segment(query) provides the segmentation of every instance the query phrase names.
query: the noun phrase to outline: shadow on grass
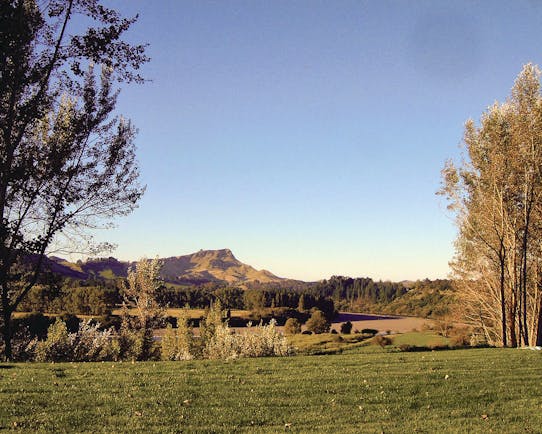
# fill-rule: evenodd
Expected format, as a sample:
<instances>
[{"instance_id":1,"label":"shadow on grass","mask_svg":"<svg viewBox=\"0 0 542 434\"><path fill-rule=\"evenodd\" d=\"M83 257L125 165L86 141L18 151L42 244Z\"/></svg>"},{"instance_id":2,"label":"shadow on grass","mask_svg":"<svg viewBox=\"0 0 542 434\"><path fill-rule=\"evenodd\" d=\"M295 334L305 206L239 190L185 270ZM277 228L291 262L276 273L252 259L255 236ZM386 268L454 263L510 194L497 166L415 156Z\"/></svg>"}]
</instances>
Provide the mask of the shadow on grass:
<instances>
[{"instance_id":1,"label":"shadow on grass","mask_svg":"<svg viewBox=\"0 0 542 434\"><path fill-rule=\"evenodd\" d=\"M0 370L5 369L12 369L16 367L13 365L0 365Z\"/></svg>"}]
</instances>

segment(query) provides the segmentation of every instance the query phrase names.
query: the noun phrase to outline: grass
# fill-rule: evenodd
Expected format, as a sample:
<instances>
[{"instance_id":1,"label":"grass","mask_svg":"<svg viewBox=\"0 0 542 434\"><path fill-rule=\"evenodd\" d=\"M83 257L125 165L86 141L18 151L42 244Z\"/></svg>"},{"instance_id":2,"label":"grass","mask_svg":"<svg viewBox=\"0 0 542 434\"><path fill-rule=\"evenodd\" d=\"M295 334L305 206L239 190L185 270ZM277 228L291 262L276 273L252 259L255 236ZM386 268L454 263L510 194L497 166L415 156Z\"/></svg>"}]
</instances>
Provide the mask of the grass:
<instances>
[{"instance_id":1,"label":"grass","mask_svg":"<svg viewBox=\"0 0 542 434\"><path fill-rule=\"evenodd\" d=\"M287 336L288 341L296 350L298 354L314 355L325 354L333 354L345 352L367 351L366 347L370 346L374 342L371 338L361 334L338 334L324 333L308 335L300 334ZM404 344L416 347L425 347L430 348L440 346L446 346L450 344L450 339L441 336L430 332L410 332L389 336L393 342L388 348L398 350L399 346Z\"/></svg>"},{"instance_id":2,"label":"grass","mask_svg":"<svg viewBox=\"0 0 542 434\"><path fill-rule=\"evenodd\" d=\"M367 338L359 334L342 335L327 333L315 334L309 335L299 334L287 336L288 342L295 348L297 353L306 354L333 354L367 345L368 343Z\"/></svg>"},{"instance_id":3,"label":"grass","mask_svg":"<svg viewBox=\"0 0 542 434\"><path fill-rule=\"evenodd\" d=\"M0 364L0 429L6 432L72 432L113 433L117 432L162 433L186 432L211 433L245 432L249 433L310 432L370 433L375 432L539 432L542 425L542 354L533 351L512 349L479 349L421 353L395 353L372 347L370 351L330 356L306 356L236 360L228 362L215 361L122 363Z\"/></svg>"},{"instance_id":4,"label":"grass","mask_svg":"<svg viewBox=\"0 0 542 434\"><path fill-rule=\"evenodd\" d=\"M428 332L410 332L391 336L392 340L394 346L399 346L403 344L421 347L444 346L450 344L450 339L449 339L437 334Z\"/></svg>"},{"instance_id":5,"label":"grass","mask_svg":"<svg viewBox=\"0 0 542 434\"><path fill-rule=\"evenodd\" d=\"M116 278L117 277L113 271L109 268L99 272L99 276L106 279L110 279L112 280Z\"/></svg>"}]
</instances>

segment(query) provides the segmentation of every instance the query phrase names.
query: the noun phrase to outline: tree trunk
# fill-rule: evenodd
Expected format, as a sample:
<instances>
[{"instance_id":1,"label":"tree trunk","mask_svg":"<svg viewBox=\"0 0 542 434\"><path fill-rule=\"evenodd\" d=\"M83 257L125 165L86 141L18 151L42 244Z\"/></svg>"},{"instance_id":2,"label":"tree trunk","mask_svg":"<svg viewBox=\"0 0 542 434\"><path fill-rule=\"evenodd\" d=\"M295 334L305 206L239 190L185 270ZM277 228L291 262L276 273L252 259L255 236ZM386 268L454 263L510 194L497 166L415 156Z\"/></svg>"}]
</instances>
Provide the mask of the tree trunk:
<instances>
[{"instance_id":1,"label":"tree trunk","mask_svg":"<svg viewBox=\"0 0 542 434\"><path fill-rule=\"evenodd\" d=\"M505 290L505 265L504 260L501 256L500 267L500 281L501 315L502 337L502 341L503 347L507 347L508 343L507 341L506 318L506 313Z\"/></svg>"},{"instance_id":2,"label":"tree trunk","mask_svg":"<svg viewBox=\"0 0 542 434\"><path fill-rule=\"evenodd\" d=\"M529 345L528 329L527 322L527 295L528 273L527 251L528 245L528 235L529 219L527 215L526 219L523 238L522 243L522 270L520 290L521 299L520 304L521 302L522 307L520 311L520 322L522 322L523 336L523 342L525 346Z\"/></svg>"},{"instance_id":3,"label":"tree trunk","mask_svg":"<svg viewBox=\"0 0 542 434\"><path fill-rule=\"evenodd\" d=\"M512 297L513 299L511 305L509 309L509 317L508 322L510 341L509 343L511 347L517 347L517 343L516 322L517 302L517 298L514 293Z\"/></svg>"},{"instance_id":4,"label":"tree trunk","mask_svg":"<svg viewBox=\"0 0 542 434\"><path fill-rule=\"evenodd\" d=\"M12 352L12 340L11 317L11 311L8 306L3 305L2 313L3 321L2 333L4 344L4 357L6 361L11 361L13 357Z\"/></svg>"},{"instance_id":5,"label":"tree trunk","mask_svg":"<svg viewBox=\"0 0 542 434\"><path fill-rule=\"evenodd\" d=\"M542 346L542 298L541 298L539 303L538 316L538 323L536 340L535 345L538 346Z\"/></svg>"}]
</instances>

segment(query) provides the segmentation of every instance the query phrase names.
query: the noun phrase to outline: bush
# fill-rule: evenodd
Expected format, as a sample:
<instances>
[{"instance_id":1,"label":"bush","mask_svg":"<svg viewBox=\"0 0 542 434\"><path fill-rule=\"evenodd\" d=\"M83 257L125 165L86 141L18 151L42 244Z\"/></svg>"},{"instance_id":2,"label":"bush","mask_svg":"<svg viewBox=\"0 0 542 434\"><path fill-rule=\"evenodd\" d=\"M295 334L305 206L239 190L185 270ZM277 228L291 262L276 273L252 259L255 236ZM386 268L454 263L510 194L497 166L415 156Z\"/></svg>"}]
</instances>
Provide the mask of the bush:
<instances>
[{"instance_id":1,"label":"bush","mask_svg":"<svg viewBox=\"0 0 542 434\"><path fill-rule=\"evenodd\" d=\"M188 315L186 311L182 311L181 315L177 320L177 328L173 328L171 324L167 324L166 331L161 342L161 356L163 360L189 360L194 358L195 349L194 348L194 338L192 330L188 322Z\"/></svg>"},{"instance_id":2,"label":"bush","mask_svg":"<svg viewBox=\"0 0 542 434\"><path fill-rule=\"evenodd\" d=\"M18 361L20 362L32 360L35 354L35 348L38 342L37 338L30 333L27 327L19 326L13 333L11 344L12 344L12 355L13 361ZM5 350L2 337L0 334L0 354L3 354Z\"/></svg>"},{"instance_id":3,"label":"bush","mask_svg":"<svg viewBox=\"0 0 542 434\"><path fill-rule=\"evenodd\" d=\"M311 331L316 334L325 333L330 330L330 324L324 315L322 311L315 309L305 325L307 330Z\"/></svg>"},{"instance_id":4,"label":"bush","mask_svg":"<svg viewBox=\"0 0 542 434\"><path fill-rule=\"evenodd\" d=\"M59 317L49 328L46 340L40 341L36 344L35 357L37 361L50 361L54 362L67 361L95 361L118 360L120 351L119 345L117 341L113 336L113 330L109 329L104 331L99 331L99 323L91 324L90 320L85 321L80 324L79 330L75 333L69 333L66 325Z\"/></svg>"},{"instance_id":5,"label":"bush","mask_svg":"<svg viewBox=\"0 0 542 434\"><path fill-rule=\"evenodd\" d=\"M268 325L261 324L255 327L248 326L248 330L242 334L236 334L224 323L217 327L215 335L207 344L205 351L205 355L211 359L229 359L241 357L285 356L293 353L285 338L276 328L276 322L272 319Z\"/></svg>"},{"instance_id":6,"label":"bush","mask_svg":"<svg viewBox=\"0 0 542 434\"><path fill-rule=\"evenodd\" d=\"M140 361L149 360L160 360L160 345L154 341L153 334L153 329L149 327L139 327L136 319L136 325L132 324L131 319L126 316L123 319L118 335L119 351L119 357L123 360L136 360Z\"/></svg>"},{"instance_id":7,"label":"bush","mask_svg":"<svg viewBox=\"0 0 542 434\"><path fill-rule=\"evenodd\" d=\"M69 333L65 323L57 317L57 320L48 328L46 340L38 342L36 348L36 361L52 361L54 362L67 361L71 360L71 355L72 345Z\"/></svg>"},{"instance_id":8,"label":"bush","mask_svg":"<svg viewBox=\"0 0 542 434\"><path fill-rule=\"evenodd\" d=\"M91 320L86 320L81 323L78 331L70 336L72 348L71 350L72 356L71 360L76 361L101 361L118 360L120 355L120 347L118 341L114 335L114 329L99 330L100 324L96 323L92 324Z\"/></svg>"},{"instance_id":9,"label":"bush","mask_svg":"<svg viewBox=\"0 0 542 434\"><path fill-rule=\"evenodd\" d=\"M352 330L353 324L349 321L346 322L341 324L340 328L340 332L343 334L350 334Z\"/></svg>"},{"instance_id":10,"label":"bush","mask_svg":"<svg viewBox=\"0 0 542 434\"><path fill-rule=\"evenodd\" d=\"M301 323L295 318L289 318L286 322L284 326L284 330L285 334L291 335L298 334L301 332Z\"/></svg>"}]
</instances>

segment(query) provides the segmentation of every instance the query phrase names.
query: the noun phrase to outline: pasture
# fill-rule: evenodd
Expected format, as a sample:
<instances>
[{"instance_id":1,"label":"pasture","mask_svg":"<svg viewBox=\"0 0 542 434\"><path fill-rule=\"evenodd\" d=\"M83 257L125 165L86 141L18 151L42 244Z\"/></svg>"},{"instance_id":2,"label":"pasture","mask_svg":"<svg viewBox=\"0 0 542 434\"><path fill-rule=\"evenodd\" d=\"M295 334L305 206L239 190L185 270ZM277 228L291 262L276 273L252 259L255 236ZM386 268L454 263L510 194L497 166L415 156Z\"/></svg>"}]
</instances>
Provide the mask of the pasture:
<instances>
[{"instance_id":1,"label":"pasture","mask_svg":"<svg viewBox=\"0 0 542 434\"><path fill-rule=\"evenodd\" d=\"M357 349L339 355L211 361L119 363L0 364L0 431L13 433L56 432L138 432L142 433L219 432L275 433L279 432L366 433L379 432L539 432L542 425L542 353L533 351L514 349L479 349L410 353L390 351L371 346Z\"/></svg>"}]
</instances>

